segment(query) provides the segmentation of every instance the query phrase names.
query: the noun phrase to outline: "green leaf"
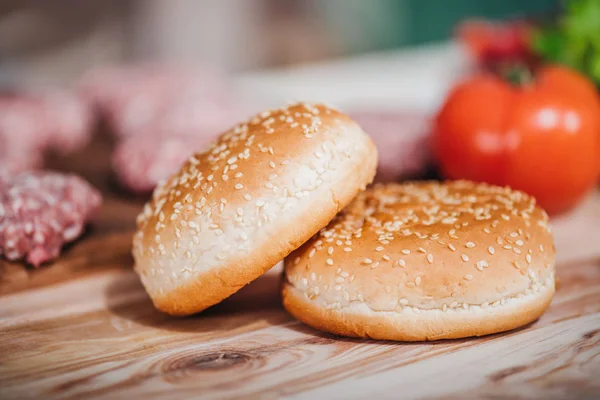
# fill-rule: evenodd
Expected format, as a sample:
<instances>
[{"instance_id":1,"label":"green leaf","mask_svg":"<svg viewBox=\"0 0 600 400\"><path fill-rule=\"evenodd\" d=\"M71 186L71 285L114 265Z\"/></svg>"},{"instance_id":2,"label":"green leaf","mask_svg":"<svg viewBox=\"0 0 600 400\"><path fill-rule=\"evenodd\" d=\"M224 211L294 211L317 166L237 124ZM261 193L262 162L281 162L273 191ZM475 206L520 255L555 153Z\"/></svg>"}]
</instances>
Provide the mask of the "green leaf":
<instances>
[{"instance_id":1,"label":"green leaf","mask_svg":"<svg viewBox=\"0 0 600 400\"><path fill-rule=\"evenodd\" d=\"M555 29L550 29L543 31L535 31L532 36L532 41L531 45L535 52L551 60L556 60L559 56L564 45L563 42L563 38L560 32Z\"/></svg>"},{"instance_id":2,"label":"green leaf","mask_svg":"<svg viewBox=\"0 0 600 400\"><path fill-rule=\"evenodd\" d=\"M592 78L596 83L598 85L600 85L600 56L597 56L591 60L590 65L589 71Z\"/></svg>"},{"instance_id":3,"label":"green leaf","mask_svg":"<svg viewBox=\"0 0 600 400\"><path fill-rule=\"evenodd\" d=\"M564 64L582 71L600 85L600 0L571 0L566 2L565 12L554 26L546 27L534 33L531 45L533 51L547 61Z\"/></svg>"},{"instance_id":4,"label":"green leaf","mask_svg":"<svg viewBox=\"0 0 600 400\"><path fill-rule=\"evenodd\" d=\"M568 32L570 36L575 37L586 38L600 34L600 1L596 0L571 0L568 4L567 12L564 16L561 22L565 32Z\"/></svg>"}]
</instances>

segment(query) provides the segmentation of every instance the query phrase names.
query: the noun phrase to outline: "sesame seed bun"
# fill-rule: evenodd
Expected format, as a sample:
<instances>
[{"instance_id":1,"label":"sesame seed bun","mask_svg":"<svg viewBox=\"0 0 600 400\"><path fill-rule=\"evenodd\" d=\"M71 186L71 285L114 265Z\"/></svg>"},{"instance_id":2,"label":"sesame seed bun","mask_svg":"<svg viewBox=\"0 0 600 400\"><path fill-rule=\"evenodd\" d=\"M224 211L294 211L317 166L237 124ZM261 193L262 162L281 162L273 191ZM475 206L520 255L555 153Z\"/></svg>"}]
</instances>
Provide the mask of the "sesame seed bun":
<instances>
[{"instance_id":1,"label":"sesame seed bun","mask_svg":"<svg viewBox=\"0 0 600 400\"><path fill-rule=\"evenodd\" d=\"M133 252L135 267L147 291L158 309L173 315L186 315L198 312L225 299L262 274L307 240L326 224L362 190L372 181L376 170L377 152L369 137L346 115L323 105L295 104L284 108L265 112L226 132L205 152L191 157L179 171L155 191L152 198L138 218L138 229L134 237Z\"/></svg>"},{"instance_id":2,"label":"sesame seed bun","mask_svg":"<svg viewBox=\"0 0 600 400\"><path fill-rule=\"evenodd\" d=\"M318 329L345 336L406 341L418 341L479 336L517 328L537 319L547 308L554 292L554 272L555 250L546 212L535 206L535 199L520 192L498 187L464 181L442 183L430 182L376 185L362 193L325 228L285 259L283 302L286 309L298 319Z\"/></svg>"}]
</instances>

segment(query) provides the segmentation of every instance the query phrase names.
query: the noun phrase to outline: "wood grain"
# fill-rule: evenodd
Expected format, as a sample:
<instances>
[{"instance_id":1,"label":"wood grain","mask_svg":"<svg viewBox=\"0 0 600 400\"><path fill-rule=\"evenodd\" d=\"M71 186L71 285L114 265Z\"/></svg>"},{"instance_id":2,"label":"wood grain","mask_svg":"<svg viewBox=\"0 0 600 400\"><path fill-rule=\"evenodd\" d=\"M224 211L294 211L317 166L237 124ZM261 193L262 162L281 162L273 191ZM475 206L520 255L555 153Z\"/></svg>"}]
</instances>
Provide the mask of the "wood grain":
<instances>
[{"instance_id":1,"label":"wood grain","mask_svg":"<svg viewBox=\"0 0 600 400\"><path fill-rule=\"evenodd\" d=\"M87 153L56 161L57 169L75 166L108 196L100 219L83 239L71 245L57 263L35 270L16 263L0 262L0 399L42 398L47 399L178 398L365 398L441 398L448 399L491 398L600 398L600 277L600 192L593 193L577 211L553 221L558 253L560 287L548 312L538 321L517 331L480 338L426 343L394 343L340 338L317 332L292 319L280 306L279 289L280 265L227 300L200 315L179 319L156 312L131 268L130 244L135 216L144 200L127 197L114 186L105 162L110 146L100 139Z\"/></svg>"}]
</instances>

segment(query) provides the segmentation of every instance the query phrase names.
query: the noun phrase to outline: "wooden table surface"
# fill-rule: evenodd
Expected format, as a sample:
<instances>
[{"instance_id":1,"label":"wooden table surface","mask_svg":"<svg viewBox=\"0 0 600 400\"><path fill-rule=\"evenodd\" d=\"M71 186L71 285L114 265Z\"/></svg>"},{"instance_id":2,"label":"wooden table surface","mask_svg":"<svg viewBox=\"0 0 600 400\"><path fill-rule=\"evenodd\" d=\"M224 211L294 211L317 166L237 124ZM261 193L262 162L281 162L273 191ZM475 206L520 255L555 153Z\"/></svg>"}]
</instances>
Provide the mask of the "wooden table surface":
<instances>
[{"instance_id":1,"label":"wooden table surface","mask_svg":"<svg viewBox=\"0 0 600 400\"><path fill-rule=\"evenodd\" d=\"M144 202L125 194L112 182L108 162L111 144L105 139L96 139L85 152L66 159L49 160L54 169L76 170L104 192L105 202L99 219L82 239L69 246L57 262L37 269L0 261L0 398L84 399L137 398L305 398L309 399L350 398L540 398L600 398L600 192L593 193L577 211L553 221L558 257L559 289L548 312L540 320L520 330L482 338L424 343L397 343L341 338L315 331L293 319L281 308L278 290L280 265L229 299L199 315L178 319L156 312L133 271L130 248L135 216Z\"/></svg>"}]
</instances>

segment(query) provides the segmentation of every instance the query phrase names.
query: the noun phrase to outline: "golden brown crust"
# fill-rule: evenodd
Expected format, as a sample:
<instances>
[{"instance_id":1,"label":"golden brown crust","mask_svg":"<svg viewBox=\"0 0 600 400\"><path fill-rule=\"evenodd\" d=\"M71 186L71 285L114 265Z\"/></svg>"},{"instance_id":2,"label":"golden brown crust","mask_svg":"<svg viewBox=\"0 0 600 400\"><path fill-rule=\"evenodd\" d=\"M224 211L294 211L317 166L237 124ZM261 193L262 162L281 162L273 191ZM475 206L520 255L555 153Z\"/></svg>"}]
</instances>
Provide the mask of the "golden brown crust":
<instances>
[{"instance_id":1,"label":"golden brown crust","mask_svg":"<svg viewBox=\"0 0 600 400\"><path fill-rule=\"evenodd\" d=\"M402 313L406 310L433 311L430 315L458 309L495 309L509 299L531 297L531 310L510 316L510 321L484 321L481 316L477 321L486 333L527 320L539 310L543 310L546 298L538 295L544 288L553 287L555 251L546 213L537 207L533 198L517 191L464 181L442 183L429 182L377 185L362 193L325 228L285 259L285 281L303 296L304 303L323 310L321 314L312 311L309 324L327 327L327 321L319 323L317 315L334 319L336 315L353 325L357 305L363 304L365 312L375 315ZM463 327L439 325L443 332L428 331L428 339L447 332L471 332ZM423 332L417 324L394 337L409 337L412 331ZM295 313L300 315L299 301L290 301ZM338 325L336 333L343 331ZM396 332L390 325L389 332ZM423 337L420 332L414 337Z\"/></svg>"},{"instance_id":2,"label":"golden brown crust","mask_svg":"<svg viewBox=\"0 0 600 400\"><path fill-rule=\"evenodd\" d=\"M186 315L200 311L226 298L265 272L320 229L361 190L373 180L378 156L373 143L355 123L342 113L322 105L295 104L288 107L263 113L247 122L228 131L206 152L194 155L165 185L156 189L152 199L138 218L138 229L134 238L133 253L137 272L158 309L176 315Z\"/></svg>"}]
</instances>

